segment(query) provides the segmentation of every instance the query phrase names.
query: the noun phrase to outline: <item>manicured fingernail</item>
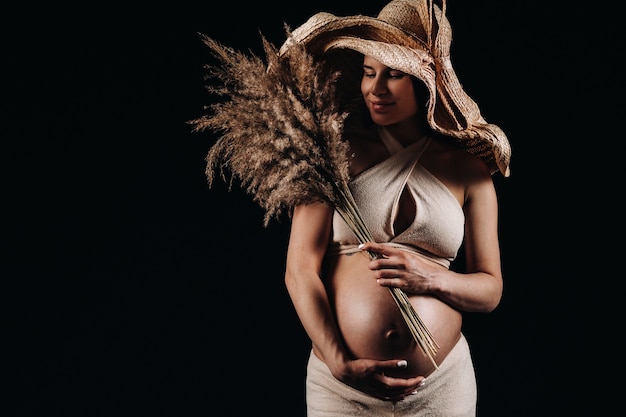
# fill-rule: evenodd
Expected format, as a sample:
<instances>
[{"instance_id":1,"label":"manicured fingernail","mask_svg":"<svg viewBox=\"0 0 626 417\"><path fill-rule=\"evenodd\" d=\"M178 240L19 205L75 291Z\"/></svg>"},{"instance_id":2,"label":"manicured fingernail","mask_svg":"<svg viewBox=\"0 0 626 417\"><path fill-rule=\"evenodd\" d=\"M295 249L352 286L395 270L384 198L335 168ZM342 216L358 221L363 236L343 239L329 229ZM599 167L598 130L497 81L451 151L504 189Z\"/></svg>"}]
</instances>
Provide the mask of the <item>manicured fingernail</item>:
<instances>
[{"instance_id":1,"label":"manicured fingernail","mask_svg":"<svg viewBox=\"0 0 626 417\"><path fill-rule=\"evenodd\" d=\"M412 395L418 394L418 391L416 390L410 393Z\"/></svg>"},{"instance_id":2,"label":"manicured fingernail","mask_svg":"<svg viewBox=\"0 0 626 417\"><path fill-rule=\"evenodd\" d=\"M425 385L426 381L425 379L421 381L418 385L418 387L421 387Z\"/></svg>"},{"instance_id":3,"label":"manicured fingernail","mask_svg":"<svg viewBox=\"0 0 626 417\"><path fill-rule=\"evenodd\" d=\"M401 360L397 362L397 366L401 368L404 368L408 366L408 362L405 360Z\"/></svg>"},{"instance_id":4,"label":"manicured fingernail","mask_svg":"<svg viewBox=\"0 0 626 417\"><path fill-rule=\"evenodd\" d=\"M358 245L358 249L364 249L362 248L366 245L362 243Z\"/></svg>"}]
</instances>

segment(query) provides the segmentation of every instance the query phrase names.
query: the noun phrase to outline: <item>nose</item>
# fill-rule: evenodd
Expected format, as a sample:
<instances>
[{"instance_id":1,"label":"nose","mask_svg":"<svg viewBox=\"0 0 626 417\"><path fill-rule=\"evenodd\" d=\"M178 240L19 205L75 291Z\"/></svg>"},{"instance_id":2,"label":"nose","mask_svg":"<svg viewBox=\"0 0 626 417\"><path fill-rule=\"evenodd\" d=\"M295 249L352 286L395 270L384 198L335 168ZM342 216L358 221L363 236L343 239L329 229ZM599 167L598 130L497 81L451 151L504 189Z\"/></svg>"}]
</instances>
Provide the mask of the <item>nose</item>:
<instances>
[{"instance_id":1,"label":"nose","mask_svg":"<svg viewBox=\"0 0 626 417\"><path fill-rule=\"evenodd\" d=\"M386 83L383 77L382 77L378 75L372 80L372 84L370 90L372 94L377 96L385 94L388 91Z\"/></svg>"}]
</instances>

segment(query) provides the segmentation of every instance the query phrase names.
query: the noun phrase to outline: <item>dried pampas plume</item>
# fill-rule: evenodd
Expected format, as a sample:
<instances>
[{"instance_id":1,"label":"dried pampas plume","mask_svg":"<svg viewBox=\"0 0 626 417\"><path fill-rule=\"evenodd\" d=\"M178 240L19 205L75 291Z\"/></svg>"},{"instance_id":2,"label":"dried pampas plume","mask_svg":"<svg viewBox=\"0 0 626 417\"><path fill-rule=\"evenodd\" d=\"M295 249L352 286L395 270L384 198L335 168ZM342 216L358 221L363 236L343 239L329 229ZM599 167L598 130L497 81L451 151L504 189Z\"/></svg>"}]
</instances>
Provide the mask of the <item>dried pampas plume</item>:
<instances>
[{"instance_id":1,"label":"dried pampas plume","mask_svg":"<svg viewBox=\"0 0 626 417\"><path fill-rule=\"evenodd\" d=\"M288 56L279 57L276 47L261 35L266 61L253 54L246 55L201 34L203 40L218 61L218 65L206 66L208 79L218 80L218 85L207 85L208 92L224 99L205 107L209 114L188 122L194 126L194 131L209 130L223 133L207 154L206 173L210 187L218 175L232 186L234 178L240 181L241 185L265 211L264 225L300 203L325 202L334 206L340 204L337 198L337 184L348 183L348 146L341 136L346 114L337 112L335 102L335 83L339 74L325 70L298 44Z\"/></svg>"},{"instance_id":2,"label":"dried pampas plume","mask_svg":"<svg viewBox=\"0 0 626 417\"><path fill-rule=\"evenodd\" d=\"M299 204L324 202L334 207L362 243L374 240L364 222L349 188L349 145L342 137L343 126L347 113L338 112L335 85L340 73L326 70L321 63L316 62L303 46L295 42L287 54L280 56L275 46L262 37L267 62L254 55L246 55L201 34L205 44L209 47L219 62L216 66L206 66L208 73L207 78L217 80L219 84L206 86L209 92L226 99L207 106L208 114L188 122L194 126L193 131L211 130L223 134L210 149L207 158L206 175L211 186L217 174L232 187L234 178L239 180L242 186L265 211L264 225ZM399 288L391 287L389 290L417 344L437 369L434 357L439 346L428 329L412 307L406 294ZM370 251L371 259L381 256Z\"/></svg>"}]
</instances>

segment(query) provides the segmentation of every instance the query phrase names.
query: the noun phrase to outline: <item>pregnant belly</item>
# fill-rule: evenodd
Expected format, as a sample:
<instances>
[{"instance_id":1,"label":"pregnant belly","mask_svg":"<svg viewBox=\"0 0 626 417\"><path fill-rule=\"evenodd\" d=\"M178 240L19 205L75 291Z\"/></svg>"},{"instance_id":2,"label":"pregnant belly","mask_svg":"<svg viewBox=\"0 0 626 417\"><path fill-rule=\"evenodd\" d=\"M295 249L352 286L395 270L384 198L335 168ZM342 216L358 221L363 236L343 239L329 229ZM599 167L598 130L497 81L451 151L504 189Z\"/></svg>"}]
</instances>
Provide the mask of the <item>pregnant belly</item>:
<instances>
[{"instance_id":1,"label":"pregnant belly","mask_svg":"<svg viewBox=\"0 0 626 417\"><path fill-rule=\"evenodd\" d=\"M357 253L349 256L339 256L330 263L327 272L327 282L338 325L347 347L355 358L386 359L406 359L410 366L397 372L396 376L427 375L434 370L434 365L416 344L389 290L379 285L373 277L373 272L366 267L369 261L367 254ZM461 314L439 300L430 296L418 296L412 295L410 300L416 311L433 335L439 346L435 360L439 364L454 345L460 336L461 324Z\"/></svg>"}]
</instances>

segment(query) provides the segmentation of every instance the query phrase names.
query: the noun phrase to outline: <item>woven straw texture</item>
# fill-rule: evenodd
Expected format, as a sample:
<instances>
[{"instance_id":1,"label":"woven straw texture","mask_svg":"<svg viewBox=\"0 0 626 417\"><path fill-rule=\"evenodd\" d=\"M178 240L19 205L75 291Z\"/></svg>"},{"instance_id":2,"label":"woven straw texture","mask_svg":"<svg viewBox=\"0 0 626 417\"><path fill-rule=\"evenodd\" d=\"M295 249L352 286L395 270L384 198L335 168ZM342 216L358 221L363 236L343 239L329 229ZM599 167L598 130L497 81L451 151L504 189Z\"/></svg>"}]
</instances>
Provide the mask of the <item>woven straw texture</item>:
<instances>
[{"instance_id":1,"label":"woven straw texture","mask_svg":"<svg viewBox=\"0 0 626 417\"><path fill-rule=\"evenodd\" d=\"M440 7L431 0L392 0L381 11L376 18L362 15L341 17L325 12L315 14L299 27L293 30L279 51L281 55L288 54L290 47L297 43L305 45L308 51L344 73L342 83L348 95L357 93L361 62L361 54L371 56L387 66L415 76L424 82L430 93L427 118L430 125L434 130L455 139L462 148L484 160L492 173L500 172L505 178L510 175L511 148L506 135L499 126L486 122L478 106L464 91L451 64L450 55L452 31L445 13L445 0ZM346 86L353 82L351 89Z\"/></svg>"}]
</instances>

